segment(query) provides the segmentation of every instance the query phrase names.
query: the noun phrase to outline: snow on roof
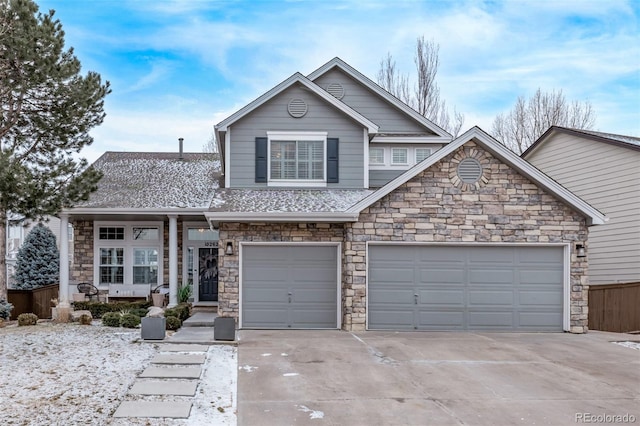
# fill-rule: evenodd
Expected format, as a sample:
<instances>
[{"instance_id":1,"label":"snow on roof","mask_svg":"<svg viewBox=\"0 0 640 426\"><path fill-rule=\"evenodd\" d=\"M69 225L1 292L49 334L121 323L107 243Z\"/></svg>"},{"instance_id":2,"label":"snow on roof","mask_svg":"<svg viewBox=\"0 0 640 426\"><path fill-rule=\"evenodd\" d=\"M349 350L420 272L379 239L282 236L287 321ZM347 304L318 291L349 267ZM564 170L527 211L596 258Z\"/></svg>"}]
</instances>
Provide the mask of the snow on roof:
<instances>
[{"instance_id":1,"label":"snow on roof","mask_svg":"<svg viewBox=\"0 0 640 426\"><path fill-rule=\"evenodd\" d=\"M254 190L246 189L218 189L212 202L209 211L214 212L231 212L274 213L281 212L285 213L300 212L342 212L374 192L370 190L306 189L258 189Z\"/></svg>"},{"instance_id":2,"label":"snow on roof","mask_svg":"<svg viewBox=\"0 0 640 426\"><path fill-rule=\"evenodd\" d=\"M210 154L202 153L184 153L182 160L177 153L107 152L91 166L103 172L103 177L98 184L98 190L91 195L88 201L77 204L76 207L91 208L170 208L174 207L185 208L208 208L215 192L219 185L220 171L220 162Z\"/></svg>"}]
</instances>

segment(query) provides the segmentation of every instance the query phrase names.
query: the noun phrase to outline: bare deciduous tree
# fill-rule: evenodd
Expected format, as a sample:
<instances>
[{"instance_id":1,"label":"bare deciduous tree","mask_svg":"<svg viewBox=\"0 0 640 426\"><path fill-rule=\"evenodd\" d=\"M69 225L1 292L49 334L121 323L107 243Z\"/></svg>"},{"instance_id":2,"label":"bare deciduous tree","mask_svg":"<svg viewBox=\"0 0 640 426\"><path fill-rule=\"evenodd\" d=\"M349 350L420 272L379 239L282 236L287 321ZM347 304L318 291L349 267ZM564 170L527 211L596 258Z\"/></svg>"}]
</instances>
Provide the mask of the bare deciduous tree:
<instances>
[{"instance_id":1,"label":"bare deciduous tree","mask_svg":"<svg viewBox=\"0 0 640 426\"><path fill-rule=\"evenodd\" d=\"M439 45L432 40L426 42L423 36L416 40L416 52L414 58L417 74L417 79L412 92L408 75L400 74L390 53L381 61L377 79L378 84L386 90L427 118L453 135L457 136L464 122L464 115L454 109L453 119L450 115L445 101L440 99L440 90L436 80L439 63Z\"/></svg>"},{"instance_id":2,"label":"bare deciduous tree","mask_svg":"<svg viewBox=\"0 0 640 426\"><path fill-rule=\"evenodd\" d=\"M534 95L528 100L521 96L517 100L513 108L507 114L499 114L494 120L492 127L493 136L514 152L521 154L543 134L552 125L581 129L591 129L595 124L595 113L590 102L586 101L582 102L576 101L570 102L566 100L562 90L543 93L539 87Z\"/></svg>"}]
</instances>

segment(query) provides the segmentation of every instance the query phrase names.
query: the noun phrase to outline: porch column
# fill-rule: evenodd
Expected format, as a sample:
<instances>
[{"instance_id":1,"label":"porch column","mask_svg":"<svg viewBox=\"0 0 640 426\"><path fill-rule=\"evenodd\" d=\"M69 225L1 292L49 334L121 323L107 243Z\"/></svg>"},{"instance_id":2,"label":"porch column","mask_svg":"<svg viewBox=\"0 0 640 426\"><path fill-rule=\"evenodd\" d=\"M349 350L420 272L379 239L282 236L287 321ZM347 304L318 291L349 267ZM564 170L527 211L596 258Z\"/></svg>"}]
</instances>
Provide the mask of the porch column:
<instances>
[{"instance_id":1,"label":"porch column","mask_svg":"<svg viewBox=\"0 0 640 426\"><path fill-rule=\"evenodd\" d=\"M59 265L59 285L58 306L62 308L70 308L69 299L69 251L68 228L69 219L67 213L60 213L60 247L59 254L60 252Z\"/></svg>"},{"instance_id":2,"label":"porch column","mask_svg":"<svg viewBox=\"0 0 640 426\"><path fill-rule=\"evenodd\" d=\"M178 252L177 215L168 215L169 219L169 308L178 304Z\"/></svg>"}]
</instances>

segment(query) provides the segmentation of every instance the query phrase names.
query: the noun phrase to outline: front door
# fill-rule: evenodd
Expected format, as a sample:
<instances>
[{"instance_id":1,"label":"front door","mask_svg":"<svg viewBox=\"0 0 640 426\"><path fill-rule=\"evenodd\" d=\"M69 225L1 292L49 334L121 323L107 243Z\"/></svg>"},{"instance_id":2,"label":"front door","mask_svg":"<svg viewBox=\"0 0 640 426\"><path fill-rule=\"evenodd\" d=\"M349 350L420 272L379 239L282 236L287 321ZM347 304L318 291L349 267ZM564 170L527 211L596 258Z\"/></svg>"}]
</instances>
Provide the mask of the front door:
<instances>
[{"instance_id":1,"label":"front door","mask_svg":"<svg viewBox=\"0 0 640 426\"><path fill-rule=\"evenodd\" d=\"M198 248L198 273L199 295L199 301L218 301L218 248Z\"/></svg>"}]
</instances>

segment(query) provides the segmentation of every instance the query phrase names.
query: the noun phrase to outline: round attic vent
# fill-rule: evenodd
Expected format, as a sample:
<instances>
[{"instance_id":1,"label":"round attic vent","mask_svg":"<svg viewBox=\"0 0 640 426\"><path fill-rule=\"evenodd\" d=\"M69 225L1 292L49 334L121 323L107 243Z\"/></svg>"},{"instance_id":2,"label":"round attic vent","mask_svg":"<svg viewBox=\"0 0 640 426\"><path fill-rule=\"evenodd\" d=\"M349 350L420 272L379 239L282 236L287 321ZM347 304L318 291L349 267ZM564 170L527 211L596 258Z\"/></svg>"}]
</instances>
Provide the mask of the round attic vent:
<instances>
[{"instance_id":1,"label":"round attic vent","mask_svg":"<svg viewBox=\"0 0 640 426\"><path fill-rule=\"evenodd\" d=\"M301 118L307 113L308 107L305 101L301 99L297 98L291 100L288 105L288 111L291 116L295 118Z\"/></svg>"},{"instance_id":2,"label":"round attic vent","mask_svg":"<svg viewBox=\"0 0 640 426\"><path fill-rule=\"evenodd\" d=\"M483 170L482 166L479 161L474 158L467 157L459 162L457 170L457 173L460 179L463 183L472 184L477 182L482 176Z\"/></svg>"},{"instance_id":3,"label":"round attic vent","mask_svg":"<svg viewBox=\"0 0 640 426\"><path fill-rule=\"evenodd\" d=\"M338 99L342 99L345 93L344 90L343 86L339 83L330 83L327 87L327 92L331 94L333 96Z\"/></svg>"}]
</instances>

